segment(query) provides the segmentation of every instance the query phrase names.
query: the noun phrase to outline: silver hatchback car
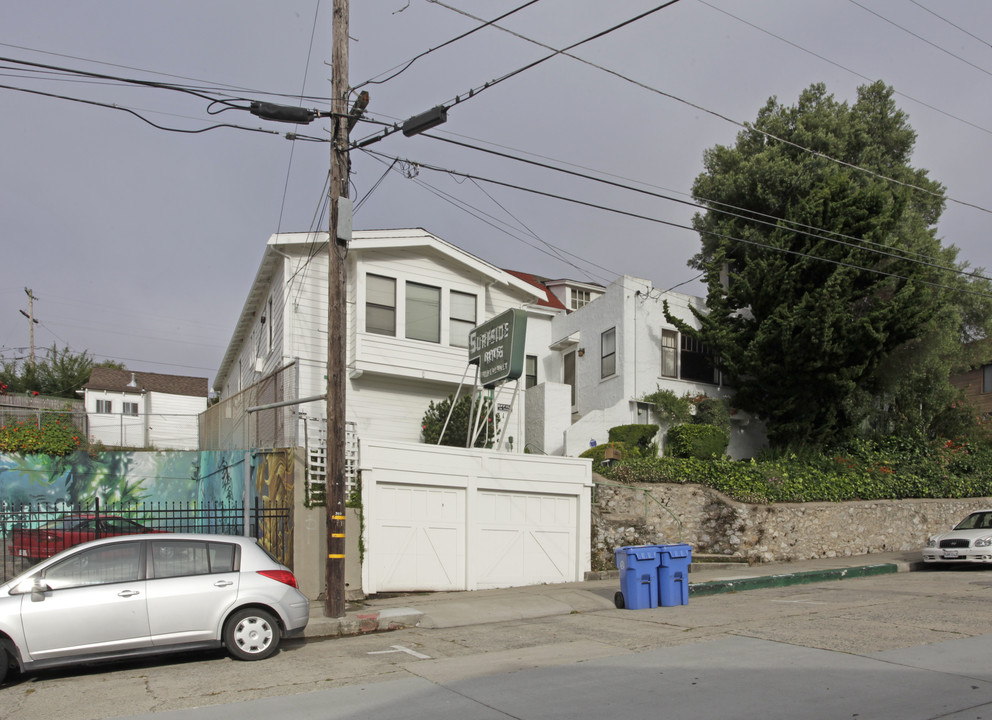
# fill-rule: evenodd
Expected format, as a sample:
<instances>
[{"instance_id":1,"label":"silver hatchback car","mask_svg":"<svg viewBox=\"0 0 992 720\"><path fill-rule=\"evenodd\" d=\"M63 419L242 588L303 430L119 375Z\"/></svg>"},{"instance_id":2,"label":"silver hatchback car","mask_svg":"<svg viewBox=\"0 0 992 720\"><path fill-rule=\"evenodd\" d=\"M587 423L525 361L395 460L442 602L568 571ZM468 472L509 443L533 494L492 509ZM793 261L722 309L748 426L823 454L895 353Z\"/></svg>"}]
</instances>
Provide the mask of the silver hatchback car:
<instances>
[{"instance_id":1,"label":"silver hatchback car","mask_svg":"<svg viewBox=\"0 0 992 720\"><path fill-rule=\"evenodd\" d=\"M23 671L91 661L222 646L237 660L258 660L271 656L278 648L282 638L302 634L309 618L309 605L290 570L276 561L252 538L201 534L159 534L107 538L85 543L60 552L0 587L0 683L11 666Z\"/></svg>"}]
</instances>

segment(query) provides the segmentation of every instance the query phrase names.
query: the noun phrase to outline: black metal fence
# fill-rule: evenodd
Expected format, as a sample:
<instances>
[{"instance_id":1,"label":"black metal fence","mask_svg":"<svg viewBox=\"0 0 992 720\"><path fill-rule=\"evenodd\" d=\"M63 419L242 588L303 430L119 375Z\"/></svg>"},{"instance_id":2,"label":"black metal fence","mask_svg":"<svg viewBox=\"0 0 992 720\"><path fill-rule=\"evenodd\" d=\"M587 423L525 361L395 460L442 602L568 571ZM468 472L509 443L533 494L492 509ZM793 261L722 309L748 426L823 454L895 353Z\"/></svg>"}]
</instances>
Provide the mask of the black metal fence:
<instances>
[{"instance_id":1,"label":"black metal fence","mask_svg":"<svg viewBox=\"0 0 992 720\"><path fill-rule=\"evenodd\" d=\"M251 535L281 563L292 567L292 547L286 538L292 538L292 516L289 508L262 507L257 498L250 507L225 505L188 502L157 502L120 505L95 502L71 506L61 503L13 507L0 504L0 536L2 540L3 556L0 565L3 581L16 576L38 562L68 547L102 537L146 533L202 533L222 535Z\"/></svg>"}]
</instances>

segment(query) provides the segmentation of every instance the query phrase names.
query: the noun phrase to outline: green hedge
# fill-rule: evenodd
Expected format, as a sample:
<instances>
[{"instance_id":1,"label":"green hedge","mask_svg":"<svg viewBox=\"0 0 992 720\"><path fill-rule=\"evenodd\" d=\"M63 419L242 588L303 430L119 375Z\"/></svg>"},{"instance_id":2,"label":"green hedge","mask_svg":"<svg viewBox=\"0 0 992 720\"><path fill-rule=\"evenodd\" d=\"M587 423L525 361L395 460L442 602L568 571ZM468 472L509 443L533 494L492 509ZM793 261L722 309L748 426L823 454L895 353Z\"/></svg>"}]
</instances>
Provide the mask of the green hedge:
<instances>
[{"instance_id":1,"label":"green hedge","mask_svg":"<svg viewBox=\"0 0 992 720\"><path fill-rule=\"evenodd\" d=\"M992 496L992 447L956 443L949 441L926 443L893 438L880 442L857 442L837 453L784 456L765 460L735 461L724 457L712 460L664 457L626 460L611 467L598 467L597 472L623 483L700 483L740 501L754 503L871 500L911 498L962 498Z\"/></svg>"},{"instance_id":2,"label":"green hedge","mask_svg":"<svg viewBox=\"0 0 992 720\"><path fill-rule=\"evenodd\" d=\"M715 425L695 424L685 424L672 427L667 434L666 454L679 458L686 458L709 459L723 456L729 444L729 436L725 431Z\"/></svg>"}]
</instances>

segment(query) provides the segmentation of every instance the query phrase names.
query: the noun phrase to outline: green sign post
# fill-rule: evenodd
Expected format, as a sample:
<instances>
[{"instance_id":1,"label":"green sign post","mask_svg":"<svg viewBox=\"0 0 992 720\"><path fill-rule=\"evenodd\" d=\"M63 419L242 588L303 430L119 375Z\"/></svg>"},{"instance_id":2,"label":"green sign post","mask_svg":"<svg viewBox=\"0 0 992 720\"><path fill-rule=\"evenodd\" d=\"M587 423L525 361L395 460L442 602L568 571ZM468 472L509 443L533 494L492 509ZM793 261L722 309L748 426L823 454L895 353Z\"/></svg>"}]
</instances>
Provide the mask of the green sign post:
<instances>
[{"instance_id":1,"label":"green sign post","mask_svg":"<svg viewBox=\"0 0 992 720\"><path fill-rule=\"evenodd\" d=\"M490 388L508 380L518 379L524 373L526 326L526 311L519 309L510 309L482 324L469 333L469 363L478 365L480 382L483 387Z\"/></svg>"}]
</instances>

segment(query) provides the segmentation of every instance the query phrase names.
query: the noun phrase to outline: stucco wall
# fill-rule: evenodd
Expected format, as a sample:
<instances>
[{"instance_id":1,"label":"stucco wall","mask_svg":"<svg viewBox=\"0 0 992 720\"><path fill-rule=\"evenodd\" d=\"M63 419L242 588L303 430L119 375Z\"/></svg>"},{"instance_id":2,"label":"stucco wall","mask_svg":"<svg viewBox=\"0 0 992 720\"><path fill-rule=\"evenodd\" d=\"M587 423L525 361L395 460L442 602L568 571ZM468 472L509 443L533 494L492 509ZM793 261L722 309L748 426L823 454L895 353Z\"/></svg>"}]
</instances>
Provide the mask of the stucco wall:
<instances>
[{"instance_id":1,"label":"stucco wall","mask_svg":"<svg viewBox=\"0 0 992 720\"><path fill-rule=\"evenodd\" d=\"M903 500L757 505L738 503L715 491L699 485L643 484L626 487L597 483L593 508L593 569L614 569L613 548L617 546L685 542L693 546L694 552L738 556L753 562L774 562L921 549L932 534L948 530L971 511L992 506L992 498L974 498L962 500ZM596 476L595 481L607 482Z\"/></svg>"}]
</instances>

